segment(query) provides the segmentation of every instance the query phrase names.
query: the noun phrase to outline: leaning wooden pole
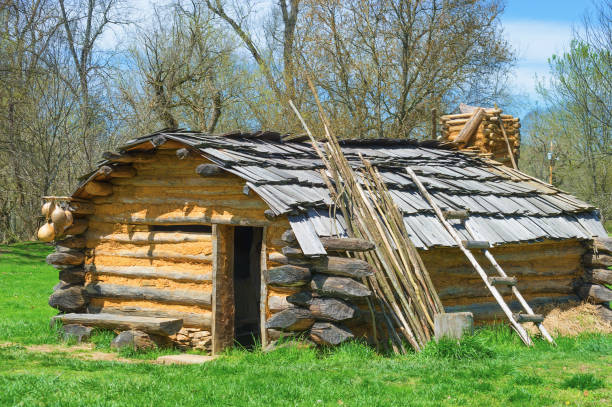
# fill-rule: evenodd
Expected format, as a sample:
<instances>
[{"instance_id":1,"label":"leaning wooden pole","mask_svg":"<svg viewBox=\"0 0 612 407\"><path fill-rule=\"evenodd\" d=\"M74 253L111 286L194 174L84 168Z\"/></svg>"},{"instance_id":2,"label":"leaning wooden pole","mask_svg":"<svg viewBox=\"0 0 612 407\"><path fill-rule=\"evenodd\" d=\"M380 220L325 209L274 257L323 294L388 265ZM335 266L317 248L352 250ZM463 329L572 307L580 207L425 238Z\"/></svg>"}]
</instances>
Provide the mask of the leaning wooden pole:
<instances>
[{"instance_id":1,"label":"leaning wooden pole","mask_svg":"<svg viewBox=\"0 0 612 407\"><path fill-rule=\"evenodd\" d=\"M313 145L314 150L323 162L327 170L321 174L327 185L335 205L340 208L347 223L347 232L350 236L363 238L375 243L375 249L370 252L357 254L373 266L377 271L369 280L369 284L384 315L385 322L393 324L414 350L420 351L432 337L434 315L444 311L441 302L422 262L405 228L402 215L385 186L379 174L369 161L360 156L359 172L355 171L345 156L336 137L329 129L329 121L322 108L312 81L308 78L308 83L313 93L325 134L325 141L322 145L317 142L297 109L290 101L291 106L301 122ZM402 349L401 342L398 343L395 327L390 327L390 336L396 350Z\"/></svg>"}]
</instances>

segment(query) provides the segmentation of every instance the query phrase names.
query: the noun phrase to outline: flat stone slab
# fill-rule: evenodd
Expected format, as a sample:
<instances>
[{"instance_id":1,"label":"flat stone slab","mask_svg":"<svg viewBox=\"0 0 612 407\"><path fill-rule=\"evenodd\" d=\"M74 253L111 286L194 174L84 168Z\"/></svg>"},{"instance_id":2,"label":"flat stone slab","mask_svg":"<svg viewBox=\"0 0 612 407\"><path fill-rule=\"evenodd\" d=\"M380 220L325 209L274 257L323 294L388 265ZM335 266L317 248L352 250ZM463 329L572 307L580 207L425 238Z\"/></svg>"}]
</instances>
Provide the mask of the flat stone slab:
<instances>
[{"instance_id":1,"label":"flat stone slab","mask_svg":"<svg viewBox=\"0 0 612 407\"><path fill-rule=\"evenodd\" d=\"M444 338L460 340L464 334L473 334L473 314L470 312L456 312L454 313L446 313L436 314L434 317L434 334L436 341Z\"/></svg>"},{"instance_id":2,"label":"flat stone slab","mask_svg":"<svg viewBox=\"0 0 612 407\"><path fill-rule=\"evenodd\" d=\"M159 363L168 365L175 364L184 364L182 365L191 364L202 364L213 360L217 358L216 356L212 356L189 354L181 354L177 355L167 355L158 357L156 360Z\"/></svg>"}]
</instances>

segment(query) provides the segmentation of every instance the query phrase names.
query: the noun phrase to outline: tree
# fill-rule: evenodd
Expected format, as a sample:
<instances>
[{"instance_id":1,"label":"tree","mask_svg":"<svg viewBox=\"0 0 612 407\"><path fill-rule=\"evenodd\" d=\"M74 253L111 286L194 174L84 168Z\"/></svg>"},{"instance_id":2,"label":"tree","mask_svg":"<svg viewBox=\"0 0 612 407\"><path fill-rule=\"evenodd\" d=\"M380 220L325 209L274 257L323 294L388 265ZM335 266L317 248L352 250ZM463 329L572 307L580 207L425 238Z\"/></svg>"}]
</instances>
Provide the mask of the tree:
<instances>
[{"instance_id":1,"label":"tree","mask_svg":"<svg viewBox=\"0 0 612 407\"><path fill-rule=\"evenodd\" d=\"M137 77L131 79L140 85L125 80L120 83L122 101L130 106L136 113L140 121L147 120L167 128L186 126L192 129L212 133L217 128L224 109L234 97L235 81L232 50L234 45L227 37L226 33L213 25L208 9L193 2L187 7L177 2L167 8L155 8L155 24L138 30L135 43L131 45L131 65L137 73Z\"/></svg>"},{"instance_id":2,"label":"tree","mask_svg":"<svg viewBox=\"0 0 612 407\"><path fill-rule=\"evenodd\" d=\"M549 83L540 83L538 91L546 103L544 111L539 114L540 120L536 121L539 130L530 134L530 146L539 143L544 139L554 142L557 154L555 183L573 192L584 199L595 204L601 208L603 217L609 219L612 215L612 1L604 1L599 6L594 16L587 15L581 29L577 29L568 51L560 55L553 55L549 60L551 79ZM544 160L544 154L538 158L528 157L533 161Z\"/></svg>"}]
</instances>

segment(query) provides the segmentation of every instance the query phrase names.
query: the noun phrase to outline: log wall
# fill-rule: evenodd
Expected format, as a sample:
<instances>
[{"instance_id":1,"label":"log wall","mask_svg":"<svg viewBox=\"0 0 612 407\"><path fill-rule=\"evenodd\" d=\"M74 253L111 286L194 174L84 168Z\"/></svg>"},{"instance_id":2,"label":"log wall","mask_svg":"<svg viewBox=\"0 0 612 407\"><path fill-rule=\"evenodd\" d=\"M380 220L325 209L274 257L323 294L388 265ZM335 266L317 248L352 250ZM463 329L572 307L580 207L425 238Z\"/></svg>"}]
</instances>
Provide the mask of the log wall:
<instances>
[{"instance_id":1,"label":"log wall","mask_svg":"<svg viewBox=\"0 0 612 407\"><path fill-rule=\"evenodd\" d=\"M563 302L572 299L579 299L575 295L576 282L584 272L581 260L586 250L582 242L575 240L565 240L561 241L547 241L535 243L507 245L490 249L492 254L509 276L516 276L518 280L517 287L528 302L538 305L550 304L556 301ZM450 311L472 311L476 321L504 320L504 316L481 280L462 253L458 249L446 248L438 248L425 251L421 249L420 253L434 284L445 307ZM480 252L475 250L476 258L490 276L498 275L488 261ZM497 287L509 303L517 300L512 296L510 287Z\"/></svg>"},{"instance_id":2,"label":"log wall","mask_svg":"<svg viewBox=\"0 0 612 407\"><path fill-rule=\"evenodd\" d=\"M107 312L134 315L154 315L183 318L187 331L211 330L212 308L213 241L211 231L153 231L154 225L176 225L185 224L210 225L217 223L230 225L267 226L266 246L271 253L280 250L280 234L289 227L287 219L268 220L264 215L267 205L251 191L247 196L243 189L245 181L224 171L212 176L201 176L196 173L196 167L201 164L212 164L206 159L192 155L179 160L174 149L159 149L154 160L134 160L131 167L135 170L132 177L117 177L107 180L112 186L112 194L103 196L87 196L87 189L83 193L94 206L88 216L89 226L86 232L85 287L89 300L89 312Z\"/></svg>"}]
</instances>

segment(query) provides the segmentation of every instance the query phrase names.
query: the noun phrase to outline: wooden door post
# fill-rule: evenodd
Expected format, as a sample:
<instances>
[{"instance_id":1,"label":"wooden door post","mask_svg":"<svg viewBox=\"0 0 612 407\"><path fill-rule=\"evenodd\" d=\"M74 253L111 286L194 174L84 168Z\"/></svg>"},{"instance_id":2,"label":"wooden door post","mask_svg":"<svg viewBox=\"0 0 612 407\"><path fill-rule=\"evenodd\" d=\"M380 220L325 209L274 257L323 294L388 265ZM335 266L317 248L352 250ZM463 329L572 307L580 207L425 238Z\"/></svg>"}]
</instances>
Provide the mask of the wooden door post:
<instances>
[{"instance_id":1,"label":"wooden door post","mask_svg":"<svg viewBox=\"0 0 612 407\"><path fill-rule=\"evenodd\" d=\"M212 300L212 354L218 354L226 348L234 345L234 328L235 312L234 289L234 227L227 225L213 224L212 228L213 246L213 277Z\"/></svg>"}]
</instances>

